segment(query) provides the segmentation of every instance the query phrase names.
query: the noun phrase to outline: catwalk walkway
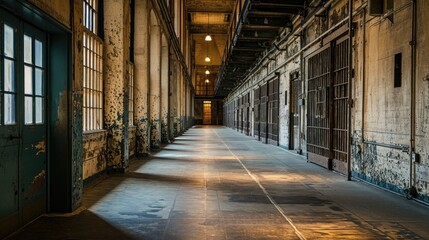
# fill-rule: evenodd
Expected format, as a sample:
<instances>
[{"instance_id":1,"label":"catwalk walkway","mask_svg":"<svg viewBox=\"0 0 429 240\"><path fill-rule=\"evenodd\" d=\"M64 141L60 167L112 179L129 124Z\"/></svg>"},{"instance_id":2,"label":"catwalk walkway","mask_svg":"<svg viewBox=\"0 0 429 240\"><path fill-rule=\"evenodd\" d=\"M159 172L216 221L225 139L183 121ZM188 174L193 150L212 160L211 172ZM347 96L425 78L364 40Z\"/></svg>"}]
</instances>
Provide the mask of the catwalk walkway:
<instances>
[{"instance_id":1,"label":"catwalk walkway","mask_svg":"<svg viewBox=\"0 0 429 240\"><path fill-rule=\"evenodd\" d=\"M429 208L417 203L358 181L347 182L345 177L306 162L304 158L274 146L263 144L233 130L222 127L196 127L189 130L172 144L168 145L149 159L132 161L129 174L111 176L85 189L83 212L69 216L50 215L42 217L14 235L10 239L143 239L197 239L340 239L429 239Z\"/></svg>"}]
</instances>

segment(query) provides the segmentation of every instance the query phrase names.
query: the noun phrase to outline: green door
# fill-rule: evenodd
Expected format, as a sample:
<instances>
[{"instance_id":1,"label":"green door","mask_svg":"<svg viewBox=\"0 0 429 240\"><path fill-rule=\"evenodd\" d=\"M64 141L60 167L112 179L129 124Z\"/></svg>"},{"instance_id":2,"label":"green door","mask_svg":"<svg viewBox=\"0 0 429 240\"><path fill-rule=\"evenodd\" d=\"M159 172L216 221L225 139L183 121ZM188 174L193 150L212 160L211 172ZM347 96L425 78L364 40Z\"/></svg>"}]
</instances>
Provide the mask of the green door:
<instances>
[{"instance_id":1,"label":"green door","mask_svg":"<svg viewBox=\"0 0 429 240\"><path fill-rule=\"evenodd\" d=\"M1 60L0 103L0 199L1 204L0 211L0 236L13 229L30 221L46 211L47 155L46 99L45 95L46 89L46 61L45 57L46 47L46 34L0 10L1 35L0 62Z\"/></svg>"}]
</instances>

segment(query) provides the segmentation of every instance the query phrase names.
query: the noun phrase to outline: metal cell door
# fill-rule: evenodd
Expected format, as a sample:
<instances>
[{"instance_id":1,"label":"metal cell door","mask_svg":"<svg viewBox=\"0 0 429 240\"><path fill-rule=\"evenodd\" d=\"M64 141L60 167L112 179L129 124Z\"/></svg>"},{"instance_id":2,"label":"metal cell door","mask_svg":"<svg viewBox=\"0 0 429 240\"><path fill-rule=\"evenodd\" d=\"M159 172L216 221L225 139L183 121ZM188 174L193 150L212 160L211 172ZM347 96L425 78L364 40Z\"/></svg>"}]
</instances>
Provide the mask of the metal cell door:
<instances>
[{"instance_id":1,"label":"metal cell door","mask_svg":"<svg viewBox=\"0 0 429 240\"><path fill-rule=\"evenodd\" d=\"M246 124L246 134L250 136L251 117L250 116L250 91L247 95L246 106L247 119Z\"/></svg>"},{"instance_id":2,"label":"metal cell door","mask_svg":"<svg viewBox=\"0 0 429 240\"><path fill-rule=\"evenodd\" d=\"M347 148L348 140L347 142L348 130L348 86L349 82L348 71L349 66L348 61L348 47L349 43L347 38L336 41L333 50L334 61L333 62L333 84L332 99L334 107L333 110L333 127L332 131L333 155L333 169L343 173L347 173Z\"/></svg>"},{"instance_id":3,"label":"metal cell door","mask_svg":"<svg viewBox=\"0 0 429 240\"><path fill-rule=\"evenodd\" d=\"M260 89L259 87L254 90L254 137L258 140L260 140L260 129L259 131L260 125L260 118L259 120L260 112Z\"/></svg>"},{"instance_id":4,"label":"metal cell door","mask_svg":"<svg viewBox=\"0 0 429 240\"><path fill-rule=\"evenodd\" d=\"M0 113L0 198L2 205L0 212L0 224L5 220L9 226L23 225L40 215L46 212L47 196L46 184L47 148L46 101L46 34L10 16L6 13L1 12L1 50Z\"/></svg>"},{"instance_id":5,"label":"metal cell door","mask_svg":"<svg viewBox=\"0 0 429 240\"><path fill-rule=\"evenodd\" d=\"M347 168L347 151L348 105L348 42L346 37L332 42L329 46L319 52L308 60L309 75L308 88L307 138L308 157L310 161L317 163L329 169L333 169L346 174Z\"/></svg>"},{"instance_id":6,"label":"metal cell door","mask_svg":"<svg viewBox=\"0 0 429 240\"><path fill-rule=\"evenodd\" d=\"M275 145L278 145L278 137L279 129L278 131L279 107L279 83L278 78L275 78L275 79L269 82L268 85L269 93L268 114L268 143Z\"/></svg>"},{"instance_id":7,"label":"metal cell door","mask_svg":"<svg viewBox=\"0 0 429 240\"><path fill-rule=\"evenodd\" d=\"M267 143L268 133L268 119L267 115L268 111L268 84L266 83L261 86L261 90L260 92L261 96L260 107L260 140L265 143Z\"/></svg>"},{"instance_id":8,"label":"metal cell door","mask_svg":"<svg viewBox=\"0 0 429 240\"><path fill-rule=\"evenodd\" d=\"M301 95L301 81L299 77L299 73L297 72L290 75L290 101L289 108L290 112L289 139L289 149L299 151L300 131L300 111L299 102Z\"/></svg>"},{"instance_id":9,"label":"metal cell door","mask_svg":"<svg viewBox=\"0 0 429 240\"><path fill-rule=\"evenodd\" d=\"M308 61L308 88L307 131L307 148L309 161L312 161L329 169L333 166L331 164L330 131L329 97L329 87L331 76L331 48L328 46L312 57Z\"/></svg>"}]
</instances>

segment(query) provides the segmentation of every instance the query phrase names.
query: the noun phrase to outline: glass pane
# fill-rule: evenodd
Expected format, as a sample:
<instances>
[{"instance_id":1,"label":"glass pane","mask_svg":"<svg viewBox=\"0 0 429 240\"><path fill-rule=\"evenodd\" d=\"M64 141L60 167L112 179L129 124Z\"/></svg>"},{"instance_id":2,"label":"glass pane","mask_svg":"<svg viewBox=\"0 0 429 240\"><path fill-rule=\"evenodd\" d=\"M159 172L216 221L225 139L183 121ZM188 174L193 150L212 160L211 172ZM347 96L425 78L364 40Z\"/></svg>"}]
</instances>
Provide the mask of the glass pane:
<instances>
[{"instance_id":1,"label":"glass pane","mask_svg":"<svg viewBox=\"0 0 429 240\"><path fill-rule=\"evenodd\" d=\"M4 91L14 92L15 90L15 77L14 72L15 74L14 67L14 62L10 60L6 59L4 59Z\"/></svg>"},{"instance_id":2,"label":"glass pane","mask_svg":"<svg viewBox=\"0 0 429 240\"><path fill-rule=\"evenodd\" d=\"M35 40L35 64L36 66L43 67L43 46L41 41Z\"/></svg>"},{"instance_id":3,"label":"glass pane","mask_svg":"<svg viewBox=\"0 0 429 240\"><path fill-rule=\"evenodd\" d=\"M33 97L25 97L25 124L32 124L33 122Z\"/></svg>"},{"instance_id":4,"label":"glass pane","mask_svg":"<svg viewBox=\"0 0 429 240\"><path fill-rule=\"evenodd\" d=\"M38 124L43 123L43 116L44 112L43 103L43 98L40 97L36 97L35 106L35 123Z\"/></svg>"},{"instance_id":5,"label":"glass pane","mask_svg":"<svg viewBox=\"0 0 429 240\"><path fill-rule=\"evenodd\" d=\"M43 70L36 68L35 71L35 94L39 96L43 96Z\"/></svg>"},{"instance_id":6,"label":"glass pane","mask_svg":"<svg viewBox=\"0 0 429 240\"><path fill-rule=\"evenodd\" d=\"M24 35L24 59L25 63L32 63L32 38L26 35Z\"/></svg>"},{"instance_id":7,"label":"glass pane","mask_svg":"<svg viewBox=\"0 0 429 240\"><path fill-rule=\"evenodd\" d=\"M24 68L24 75L25 87L24 85L25 90L25 94L33 94L33 74L32 76L33 71L32 67L26 66Z\"/></svg>"},{"instance_id":8,"label":"glass pane","mask_svg":"<svg viewBox=\"0 0 429 240\"><path fill-rule=\"evenodd\" d=\"M15 95L13 94L5 94L4 105L4 123L7 125L15 124Z\"/></svg>"},{"instance_id":9,"label":"glass pane","mask_svg":"<svg viewBox=\"0 0 429 240\"><path fill-rule=\"evenodd\" d=\"M11 27L5 24L4 27L4 52L5 56L13 58L14 56L14 29Z\"/></svg>"}]
</instances>

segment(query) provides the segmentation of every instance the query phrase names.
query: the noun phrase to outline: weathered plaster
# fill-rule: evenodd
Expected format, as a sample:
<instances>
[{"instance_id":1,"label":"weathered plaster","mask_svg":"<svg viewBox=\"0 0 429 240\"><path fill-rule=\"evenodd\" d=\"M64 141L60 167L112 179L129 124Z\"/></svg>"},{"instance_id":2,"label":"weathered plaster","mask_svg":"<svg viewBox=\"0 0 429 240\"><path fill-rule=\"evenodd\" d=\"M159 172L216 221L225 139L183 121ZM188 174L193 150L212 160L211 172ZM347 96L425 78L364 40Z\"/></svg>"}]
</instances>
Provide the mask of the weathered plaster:
<instances>
[{"instance_id":1,"label":"weathered plaster","mask_svg":"<svg viewBox=\"0 0 429 240\"><path fill-rule=\"evenodd\" d=\"M149 81L149 36L149 16L148 1L135 1L135 27L140 31L135 31L134 42L135 42L134 51L135 78L134 83L134 121L136 128L136 155L144 155L149 153L150 148L149 131L149 101L148 97L149 93L148 91Z\"/></svg>"},{"instance_id":2,"label":"weathered plaster","mask_svg":"<svg viewBox=\"0 0 429 240\"><path fill-rule=\"evenodd\" d=\"M122 171L128 167L128 75L126 71L129 54L128 42L130 25L129 21L129 5L123 1L107 0L104 3L104 13L105 57L104 55L105 63L105 82L104 86L105 102L105 127L108 132L108 142L107 155L108 167Z\"/></svg>"},{"instance_id":3,"label":"weathered plaster","mask_svg":"<svg viewBox=\"0 0 429 240\"><path fill-rule=\"evenodd\" d=\"M69 28L71 27L70 16L71 8L70 3L66 4L65 5L63 1L53 0L29 0L31 3L61 23ZM79 11L82 13L81 9Z\"/></svg>"}]
</instances>

